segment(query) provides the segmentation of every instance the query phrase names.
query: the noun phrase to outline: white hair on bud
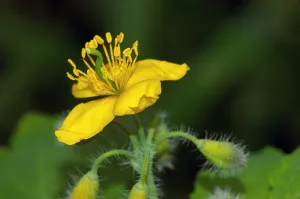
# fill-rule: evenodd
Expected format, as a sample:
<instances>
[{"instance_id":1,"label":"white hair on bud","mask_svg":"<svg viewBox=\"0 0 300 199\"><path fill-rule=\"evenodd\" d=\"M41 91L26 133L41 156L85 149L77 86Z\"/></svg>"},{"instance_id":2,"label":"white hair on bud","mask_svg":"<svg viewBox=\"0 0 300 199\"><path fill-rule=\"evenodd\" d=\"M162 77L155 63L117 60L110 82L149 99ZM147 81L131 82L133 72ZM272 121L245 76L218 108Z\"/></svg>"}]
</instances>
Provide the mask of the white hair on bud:
<instances>
[{"instance_id":1,"label":"white hair on bud","mask_svg":"<svg viewBox=\"0 0 300 199\"><path fill-rule=\"evenodd\" d=\"M217 166L210 161L208 160L202 165L202 169L208 170L211 174L215 175L219 175L220 177L224 177L224 178L233 176L239 173L244 170L244 169L247 165L248 159L250 153L247 150L245 145L240 141L238 141L234 138L233 138L232 134L227 135L225 134L220 134L214 133L210 135L206 135L206 139L218 141L223 142L228 142L232 144L233 144L234 149L233 162L234 162L231 166L227 167L223 167Z\"/></svg>"},{"instance_id":2,"label":"white hair on bud","mask_svg":"<svg viewBox=\"0 0 300 199\"><path fill-rule=\"evenodd\" d=\"M216 187L213 194L209 196L209 199L241 199L241 198L240 194L236 194L231 192L230 188L226 187L228 188L222 189L218 187Z\"/></svg>"}]
</instances>

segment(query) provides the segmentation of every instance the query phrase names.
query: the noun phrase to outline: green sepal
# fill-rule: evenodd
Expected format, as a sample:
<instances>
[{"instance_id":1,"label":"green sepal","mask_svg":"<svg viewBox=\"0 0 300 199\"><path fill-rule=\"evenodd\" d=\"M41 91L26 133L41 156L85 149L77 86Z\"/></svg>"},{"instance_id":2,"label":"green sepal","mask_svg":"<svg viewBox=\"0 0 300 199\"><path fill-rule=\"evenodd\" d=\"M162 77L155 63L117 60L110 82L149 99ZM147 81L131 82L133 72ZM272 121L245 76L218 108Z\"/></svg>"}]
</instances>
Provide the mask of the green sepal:
<instances>
[{"instance_id":1,"label":"green sepal","mask_svg":"<svg viewBox=\"0 0 300 199\"><path fill-rule=\"evenodd\" d=\"M95 70L97 74L101 80L105 81L105 80L101 71L102 59L103 61L102 54L101 57L97 57L95 65Z\"/></svg>"},{"instance_id":2,"label":"green sepal","mask_svg":"<svg viewBox=\"0 0 300 199\"><path fill-rule=\"evenodd\" d=\"M108 80L112 87L117 91L118 91L118 89L116 83L112 80L108 78Z\"/></svg>"}]
</instances>

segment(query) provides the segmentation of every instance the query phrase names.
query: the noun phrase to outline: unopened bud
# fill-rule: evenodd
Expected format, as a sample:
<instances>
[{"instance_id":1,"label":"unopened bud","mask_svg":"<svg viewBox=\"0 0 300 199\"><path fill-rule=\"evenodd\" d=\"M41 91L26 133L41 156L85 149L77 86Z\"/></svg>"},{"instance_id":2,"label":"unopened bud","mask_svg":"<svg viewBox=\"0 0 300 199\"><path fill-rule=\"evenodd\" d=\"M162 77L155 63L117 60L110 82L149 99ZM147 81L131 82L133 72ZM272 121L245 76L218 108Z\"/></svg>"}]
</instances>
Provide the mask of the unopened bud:
<instances>
[{"instance_id":1,"label":"unopened bud","mask_svg":"<svg viewBox=\"0 0 300 199\"><path fill-rule=\"evenodd\" d=\"M148 194L148 190L147 185L143 184L139 182L135 184L131 190L129 195L128 199L146 199Z\"/></svg>"},{"instance_id":2,"label":"unopened bud","mask_svg":"<svg viewBox=\"0 0 300 199\"><path fill-rule=\"evenodd\" d=\"M72 191L68 199L95 199L97 198L98 190L99 186L98 177L97 173L90 171L84 175L80 180Z\"/></svg>"},{"instance_id":3,"label":"unopened bud","mask_svg":"<svg viewBox=\"0 0 300 199\"><path fill-rule=\"evenodd\" d=\"M210 161L205 164L211 166L211 169L222 175L228 176L232 175L241 170L245 167L247 162L248 154L245 150L245 146L239 145L241 144L236 144L227 140L221 141L212 140L208 139L200 139L199 138L197 147L201 152L208 160L208 161Z\"/></svg>"}]
</instances>

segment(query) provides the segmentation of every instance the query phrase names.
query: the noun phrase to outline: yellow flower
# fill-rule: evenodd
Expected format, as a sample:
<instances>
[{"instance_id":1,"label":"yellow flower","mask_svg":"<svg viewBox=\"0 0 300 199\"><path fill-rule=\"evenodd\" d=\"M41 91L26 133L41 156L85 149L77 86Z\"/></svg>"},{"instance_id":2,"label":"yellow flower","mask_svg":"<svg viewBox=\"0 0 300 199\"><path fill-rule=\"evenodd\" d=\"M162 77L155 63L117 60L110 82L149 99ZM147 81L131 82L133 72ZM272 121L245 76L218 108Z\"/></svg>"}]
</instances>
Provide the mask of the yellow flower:
<instances>
[{"instance_id":1,"label":"yellow flower","mask_svg":"<svg viewBox=\"0 0 300 199\"><path fill-rule=\"evenodd\" d=\"M72 145L82 140L92 137L98 133L117 116L134 114L142 111L156 102L161 92L161 81L168 80L177 80L183 77L190 68L185 64L180 65L164 61L149 59L137 61L138 51L138 41L134 42L131 48L127 48L121 53L121 44L124 38L124 34L120 33L113 41L109 31L106 35L107 46L101 37L97 35L89 42L86 43L81 53L84 62L87 68L86 73L78 69L74 62L70 59L67 61L73 66L73 75L67 72L67 76L72 80L76 81L72 88L72 94L78 98L83 98L99 96L105 96L105 97L77 105L69 114L64 121L60 129L56 130L55 133L59 141L67 144ZM96 49L101 45L108 63L103 62L101 53Z\"/></svg>"},{"instance_id":2,"label":"yellow flower","mask_svg":"<svg viewBox=\"0 0 300 199\"><path fill-rule=\"evenodd\" d=\"M91 171L90 171L84 175L77 184L73 190L68 198L69 199L96 199L97 197L99 186L98 178L97 174Z\"/></svg>"}]
</instances>

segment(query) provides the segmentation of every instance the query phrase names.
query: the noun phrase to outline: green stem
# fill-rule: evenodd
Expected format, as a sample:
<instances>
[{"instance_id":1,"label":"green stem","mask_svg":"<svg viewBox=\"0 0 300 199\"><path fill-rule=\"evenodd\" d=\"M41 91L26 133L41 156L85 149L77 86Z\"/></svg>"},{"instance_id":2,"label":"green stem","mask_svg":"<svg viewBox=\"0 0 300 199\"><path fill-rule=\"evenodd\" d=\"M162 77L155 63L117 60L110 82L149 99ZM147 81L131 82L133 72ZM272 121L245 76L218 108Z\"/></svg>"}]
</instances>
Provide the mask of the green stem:
<instances>
[{"instance_id":1,"label":"green stem","mask_svg":"<svg viewBox=\"0 0 300 199\"><path fill-rule=\"evenodd\" d=\"M153 138L155 134L155 129L151 128L151 130L150 128L147 136L147 143L150 144L152 143Z\"/></svg>"},{"instance_id":2,"label":"green stem","mask_svg":"<svg viewBox=\"0 0 300 199\"><path fill-rule=\"evenodd\" d=\"M171 132L167 134L164 134L159 137L158 138L155 144L158 145L165 140L170 138L181 137L190 141L196 145L196 147L199 143L199 140L195 137L192 135L182 131L178 131L176 132Z\"/></svg>"},{"instance_id":3,"label":"green stem","mask_svg":"<svg viewBox=\"0 0 300 199\"><path fill-rule=\"evenodd\" d=\"M120 156L120 155L129 157L130 158L135 158L135 157L131 152L124 150L112 150L110 151L109 151L100 155L95 161L92 166L92 167L91 171L93 172L97 172L99 166L103 161L104 160L112 156Z\"/></svg>"},{"instance_id":4,"label":"green stem","mask_svg":"<svg viewBox=\"0 0 300 199\"><path fill-rule=\"evenodd\" d=\"M147 178L148 183L148 186L149 196L154 199L158 199L158 196L156 187L154 177L152 170L151 168L148 174L148 180Z\"/></svg>"},{"instance_id":5,"label":"green stem","mask_svg":"<svg viewBox=\"0 0 300 199\"><path fill-rule=\"evenodd\" d=\"M141 127L141 128L138 129L138 134L142 144L146 142L146 138L144 130L145 129Z\"/></svg>"},{"instance_id":6,"label":"green stem","mask_svg":"<svg viewBox=\"0 0 300 199\"><path fill-rule=\"evenodd\" d=\"M141 174L140 181L143 185L147 184L147 180L149 167L149 153L147 150L144 155L143 166Z\"/></svg>"},{"instance_id":7,"label":"green stem","mask_svg":"<svg viewBox=\"0 0 300 199\"><path fill-rule=\"evenodd\" d=\"M139 150L140 148L140 144L136 136L132 134L132 135L129 136L129 138L132 144L133 148L135 152Z\"/></svg>"}]
</instances>

